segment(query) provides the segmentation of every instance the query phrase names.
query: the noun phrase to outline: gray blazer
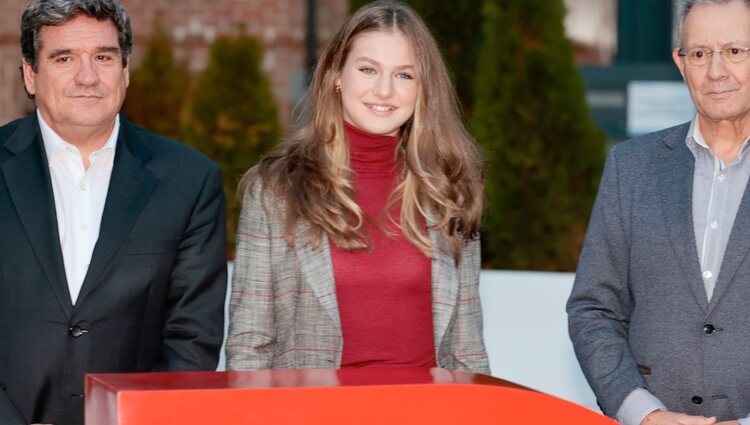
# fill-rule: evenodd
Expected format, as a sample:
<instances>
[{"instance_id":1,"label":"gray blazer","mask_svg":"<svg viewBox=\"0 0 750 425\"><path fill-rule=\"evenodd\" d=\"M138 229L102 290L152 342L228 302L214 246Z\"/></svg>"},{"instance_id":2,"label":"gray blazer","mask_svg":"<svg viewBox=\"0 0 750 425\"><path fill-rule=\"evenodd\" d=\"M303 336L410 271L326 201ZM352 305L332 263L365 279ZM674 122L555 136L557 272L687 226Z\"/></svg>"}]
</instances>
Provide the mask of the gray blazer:
<instances>
[{"instance_id":1,"label":"gray blazer","mask_svg":"<svg viewBox=\"0 0 750 425\"><path fill-rule=\"evenodd\" d=\"M343 343L329 243L325 238L317 249L306 241L305 234L310 224L301 221L296 228L296 245L290 248L284 237L285 211L269 192L265 194L265 202L261 202L259 184L245 196L237 236L237 250L230 306L230 324L226 349L228 370L307 368L336 368L340 366ZM434 231L432 237L440 253L431 261L435 351L437 363L442 368L469 370L488 374L489 368L482 335L482 317L478 289L478 280L480 265L479 240L472 242L464 250L458 267L448 251L447 246Z\"/></svg>"},{"instance_id":2,"label":"gray blazer","mask_svg":"<svg viewBox=\"0 0 750 425\"><path fill-rule=\"evenodd\" d=\"M701 276L692 220L692 190L694 158L685 143L689 123L618 144L610 152L591 219L568 308L570 335L583 370L605 413L613 417L626 396L637 387L644 387L661 400L669 410L717 417L721 420L743 418L750 412L750 247L750 196L746 189L733 226L712 300L708 302Z\"/></svg>"}]
</instances>

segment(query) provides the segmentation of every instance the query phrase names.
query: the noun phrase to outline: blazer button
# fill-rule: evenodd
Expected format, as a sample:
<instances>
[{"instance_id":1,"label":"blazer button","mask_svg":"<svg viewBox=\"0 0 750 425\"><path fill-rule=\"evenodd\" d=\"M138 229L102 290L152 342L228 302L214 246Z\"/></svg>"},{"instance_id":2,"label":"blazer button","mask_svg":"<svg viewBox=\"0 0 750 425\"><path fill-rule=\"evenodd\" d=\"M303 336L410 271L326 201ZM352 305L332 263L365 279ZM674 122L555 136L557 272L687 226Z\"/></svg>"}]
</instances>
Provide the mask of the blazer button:
<instances>
[{"instance_id":1,"label":"blazer button","mask_svg":"<svg viewBox=\"0 0 750 425\"><path fill-rule=\"evenodd\" d=\"M80 337L86 333L88 333L88 330L84 329L77 325L69 329L69 333L72 337L76 338Z\"/></svg>"},{"instance_id":2,"label":"blazer button","mask_svg":"<svg viewBox=\"0 0 750 425\"><path fill-rule=\"evenodd\" d=\"M702 397L698 396L693 396L691 400L694 404L698 405L702 404L703 400Z\"/></svg>"},{"instance_id":3,"label":"blazer button","mask_svg":"<svg viewBox=\"0 0 750 425\"><path fill-rule=\"evenodd\" d=\"M709 324L706 324L703 328L703 333L707 335L712 335L716 330L716 329L713 325Z\"/></svg>"}]
</instances>

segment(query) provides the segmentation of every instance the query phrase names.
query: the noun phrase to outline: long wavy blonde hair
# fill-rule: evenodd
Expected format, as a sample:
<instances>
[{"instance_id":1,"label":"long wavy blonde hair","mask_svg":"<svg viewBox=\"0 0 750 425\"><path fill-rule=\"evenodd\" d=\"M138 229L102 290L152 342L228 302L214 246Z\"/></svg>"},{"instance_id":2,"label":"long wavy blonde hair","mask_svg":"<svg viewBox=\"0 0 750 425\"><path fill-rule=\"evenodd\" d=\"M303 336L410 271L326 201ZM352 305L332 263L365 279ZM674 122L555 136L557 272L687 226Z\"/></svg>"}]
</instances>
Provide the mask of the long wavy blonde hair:
<instances>
[{"instance_id":1,"label":"long wavy blonde hair","mask_svg":"<svg viewBox=\"0 0 750 425\"><path fill-rule=\"evenodd\" d=\"M338 247L349 250L369 249L369 236L364 232L362 211L355 201L347 144L344 136L342 103L335 87L336 78L342 69L357 35L374 31L400 32L411 45L417 62L416 71L419 88L414 114L401 128L396 157L402 171L399 183L389 198L388 207L401 201L400 228L404 236L428 257L436 248L425 228L425 220L429 228L443 234L454 257L458 260L464 243L477 237L482 211L483 174L481 160L474 141L463 126L455 94L445 64L434 39L421 19L412 9L397 1L385 0L368 3L349 17L321 54L317 63L308 92L299 105L303 107L295 130L276 151L263 158L259 164L248 172L240 186L240 193L260 180L264 190L271 190L285 206L285 238L290 245L295 243L295 226L301 218L311 223L307 236L315 246L319 246L325 233Z\"/></svg>"}]
</instances>

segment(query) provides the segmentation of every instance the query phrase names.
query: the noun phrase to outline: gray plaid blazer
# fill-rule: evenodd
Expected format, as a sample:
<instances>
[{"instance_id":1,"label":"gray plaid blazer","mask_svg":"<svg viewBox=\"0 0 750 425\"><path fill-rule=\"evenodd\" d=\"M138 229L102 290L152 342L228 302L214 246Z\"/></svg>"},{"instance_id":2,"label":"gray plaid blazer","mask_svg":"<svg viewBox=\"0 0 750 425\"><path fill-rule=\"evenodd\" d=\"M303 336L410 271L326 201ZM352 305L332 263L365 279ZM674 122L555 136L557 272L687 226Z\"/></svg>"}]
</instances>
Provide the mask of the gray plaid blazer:
<instances>
[{"instance_id":1,"label":"gray plaid blazer","mask_svg":"<svg viewBox=\"0 0 750 425\"><path fill-rule=\"evenodd\" d=\"M343 345L329 241L325 238L317 249L312 246L304 235L310 224L301 220L296 229L295 247L289 246L284 237L284 208L268 190L261 201L260 184L256 184L244 197L237 235L237 247L231 294L229 335L226 346L227 368L233 370L322 368L339 368ZM437 250L431 266L435 349L437 365L442 368L467 370L479 373L490 373L482 335L482 317L478 289L480 262L479 240L467 244L457 266L444 240L435 232L430 233Z\"/></svg>"}]
</instances>

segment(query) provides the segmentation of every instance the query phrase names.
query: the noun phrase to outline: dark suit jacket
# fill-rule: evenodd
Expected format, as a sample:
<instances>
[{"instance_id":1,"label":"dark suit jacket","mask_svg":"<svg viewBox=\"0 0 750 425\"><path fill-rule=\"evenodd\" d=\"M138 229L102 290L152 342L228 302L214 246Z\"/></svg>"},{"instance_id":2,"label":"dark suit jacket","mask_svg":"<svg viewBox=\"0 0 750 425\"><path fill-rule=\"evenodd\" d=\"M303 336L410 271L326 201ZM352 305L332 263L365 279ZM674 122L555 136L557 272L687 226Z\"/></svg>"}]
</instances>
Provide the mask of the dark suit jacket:
<instances>
[{"instance_id":1,"label":"dark suit jacket","mask_svg":"<svg viewBox=\"0 0 750 425\"><path fill-rule=\"evenodd\" d=\"M618 144L610 153L592 215L568 307L570 334L583 370L605 413L614 416L628 394L639 386L648 389L671 410L695 415L716 416L721 420L744 418L750 411L750 194L747 186L732 228L711 301L707 300L698 259L692 215L694 157L685 143L689 123Z\"/></svg>"},{"instance_id":2,"label":"dark suit jacket","mask_svg":"<svg viewBox=\"0 0 750 425\"><path fill-rule=\"evenodd\" d=\"M164 138L133 125L122 118L109 190L103 214L99 236L77 303L72 305L65 277L48 166L37 119L35 115L0 126L0 424L39 422L63 425L83 423L83 373L170 370L214 370L217 364L223 332L223 304L226 288L224 200L219 170L209 160L185 145Z\"/></svg>"}]
</instances>

